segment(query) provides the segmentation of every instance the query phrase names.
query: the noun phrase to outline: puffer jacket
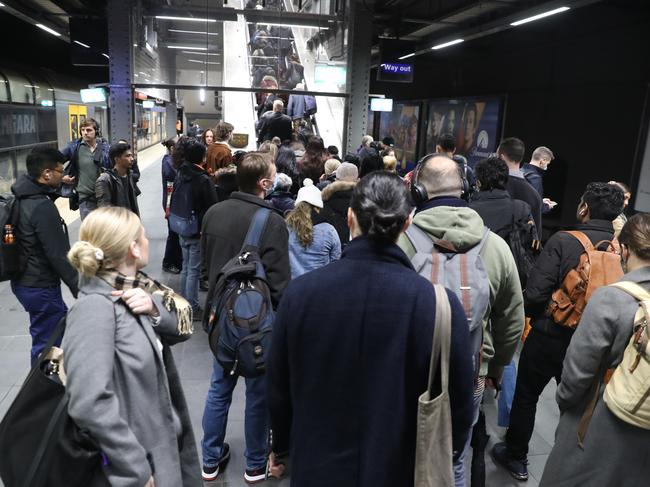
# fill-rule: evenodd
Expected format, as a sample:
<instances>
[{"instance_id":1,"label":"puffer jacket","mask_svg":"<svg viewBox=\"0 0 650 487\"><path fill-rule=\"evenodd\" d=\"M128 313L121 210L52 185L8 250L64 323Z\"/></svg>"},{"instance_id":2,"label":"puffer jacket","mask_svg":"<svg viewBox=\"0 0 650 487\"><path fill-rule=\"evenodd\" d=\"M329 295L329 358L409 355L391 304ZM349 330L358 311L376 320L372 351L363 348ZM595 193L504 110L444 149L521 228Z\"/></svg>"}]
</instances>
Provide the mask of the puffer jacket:
<instances>
[{"instance_id":1,"label":"puffer jacket","mask_svg":"<svg viewBox=\"0 0 650 487\"><path fill-rule=\"evenodd\" d=\"M334 181L323 189L321 193L324 206L321 215L324 220L332 225L336 229L343 249L350 240L350 235L347 223L347 212L350 205L351 196L357 182L339 181Z\"/></svg>"}]
</instances>

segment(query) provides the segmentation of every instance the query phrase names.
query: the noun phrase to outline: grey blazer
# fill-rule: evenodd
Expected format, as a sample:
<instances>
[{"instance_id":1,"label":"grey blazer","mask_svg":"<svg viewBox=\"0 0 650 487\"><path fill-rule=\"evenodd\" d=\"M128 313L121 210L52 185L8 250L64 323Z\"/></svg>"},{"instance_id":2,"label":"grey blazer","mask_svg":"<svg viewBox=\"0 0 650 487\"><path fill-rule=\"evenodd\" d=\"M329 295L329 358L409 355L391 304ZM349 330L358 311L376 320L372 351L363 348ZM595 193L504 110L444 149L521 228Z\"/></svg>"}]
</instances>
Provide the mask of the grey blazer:
<instances>
[{"instance_id":1,"label":"grey blazer","mask_svg":"<svg viewBox=\"0 0 650 487\"><path fill-rule=\"evenodd\" d=\"M190 335L179 336L176 330L176 317L165 310L159 297L153 298L162 319L156 327L147 315L137 319L118 298L111 296L112 287L98 278L91 278L80 287L79 298L69 311L63 343L69 400L68 413L79 427L87 429L98 443L108 462L96 475L90 486L143 487L152 473L147 454L152 460L155 472L154 476L156 487L201 487L200 467L188 411L176 369L168 346L161 346L158 336L167 344L186 340Z\"/></svg>"}]
</instances>

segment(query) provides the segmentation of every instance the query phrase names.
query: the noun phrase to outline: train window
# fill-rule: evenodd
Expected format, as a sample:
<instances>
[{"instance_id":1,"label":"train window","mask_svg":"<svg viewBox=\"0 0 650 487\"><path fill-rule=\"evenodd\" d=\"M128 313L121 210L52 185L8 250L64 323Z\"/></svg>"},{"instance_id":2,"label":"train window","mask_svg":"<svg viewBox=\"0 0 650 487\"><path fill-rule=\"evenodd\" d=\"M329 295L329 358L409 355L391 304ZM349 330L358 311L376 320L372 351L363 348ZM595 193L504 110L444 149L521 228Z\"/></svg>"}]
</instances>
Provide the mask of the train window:
<instances>
[{"instance_id":1,"label":"train window","mask_svg":"<svg viewBox=\"0 0 650 487\"><path fill-rule=\"evenodd\" d=\"M11 97L13 103L34 104L34 85L27 78L12 71L4 71L4 73L8 78Z\"/></svg>"},{"instance_id":2,"label":"train window","mask_svg":"<svg viewBox=\"0 0 650 487\"><path fill-rule=\"evenodd\" d=\"M0 102L8 102L10 101L9 92L9 83L2 73L0 73Z\"/></svg>"}]
</instances>

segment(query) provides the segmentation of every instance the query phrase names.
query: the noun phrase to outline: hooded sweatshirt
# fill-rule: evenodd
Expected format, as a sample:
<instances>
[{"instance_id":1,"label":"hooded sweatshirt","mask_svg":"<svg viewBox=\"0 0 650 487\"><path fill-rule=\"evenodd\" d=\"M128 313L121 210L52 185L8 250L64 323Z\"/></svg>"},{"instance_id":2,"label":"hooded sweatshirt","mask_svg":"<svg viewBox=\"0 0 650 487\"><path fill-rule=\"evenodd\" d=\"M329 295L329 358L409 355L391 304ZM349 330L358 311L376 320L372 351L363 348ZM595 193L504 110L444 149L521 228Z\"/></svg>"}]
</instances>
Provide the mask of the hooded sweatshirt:
<instances>
[{"instance_id":1,"label":"hooded sweatshirt","mask_svg":"<svg viewBox=\"0 0 650 487\"><path fill-rule=\"evenodd\" d=\"M515 262L509 247L506 242L491 231L480 253L485 265L489 281L490 299L483 320L484 334L480 375L500 379L504 367L510 363L524 326L524 312L522 292ZM417 213L414 218L413 223L432 237L450 242L462 253L480 243L484 232L484 225L481 217L458 198L442 198L426 202L427 208ZM411 260L417 252L407 237L403 233L397 243Z\"/></svg>"}]
</instances>

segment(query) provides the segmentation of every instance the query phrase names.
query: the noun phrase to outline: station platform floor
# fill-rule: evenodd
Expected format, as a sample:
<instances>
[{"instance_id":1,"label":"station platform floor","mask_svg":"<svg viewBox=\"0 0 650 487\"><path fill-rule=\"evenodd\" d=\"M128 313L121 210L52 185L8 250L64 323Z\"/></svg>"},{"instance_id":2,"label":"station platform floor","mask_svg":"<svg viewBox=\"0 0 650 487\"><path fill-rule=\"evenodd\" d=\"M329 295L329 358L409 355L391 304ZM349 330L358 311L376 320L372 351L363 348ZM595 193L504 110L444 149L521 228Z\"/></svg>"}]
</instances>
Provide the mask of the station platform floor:
<instances>
[{"instance_id":1,"label":"station platform floor","mask_svg":"<svg viewBox=\"0 0 650 487\"><path fill-rule=\"evenodd\" d=\"M28 316L12 293L8 281L0 284L0 313L3 317L0 327L0 419L4 415L18 392L29 368L29 353L31 341L28 328ZM491 393L487 394L485 405L490 442L486 451L486 485L490 487L537 486L552 446L559 413L554 398L555 386L552 382L545 390L538 406L535 430L530 446L529 464L530 480L526 483L517 482L506 472L494 465L488 453L493 443L501 440L505 433L504 429L497 426L496 403ZM139 201L143 222L150 242L150 262L145 272L174 288L178 287L178 276L162 272L161 265L167 232L162 210L162 188L160 170L160 162L165 149L158 145L138 153L138 162L142 173L140 184L142 191ZM199 326L190 340L173 348L189 407L199 451L202 434L201 420L212 367L212 357L205 334ZM246 485L243 478L244 467L244 382L240 381L235 391L229 415L226 440L231 445L231 459L226 469L215 482L205 483L205 487L238 487ZM71 244L78 239L79 224L78 212L61 211L68 224ZM265 486L288 487L290 483L289 477L282 480L269 480L258 485ZM70 306L75 300L63 285L64 299Z\"/></svg>"}]
</instances>

